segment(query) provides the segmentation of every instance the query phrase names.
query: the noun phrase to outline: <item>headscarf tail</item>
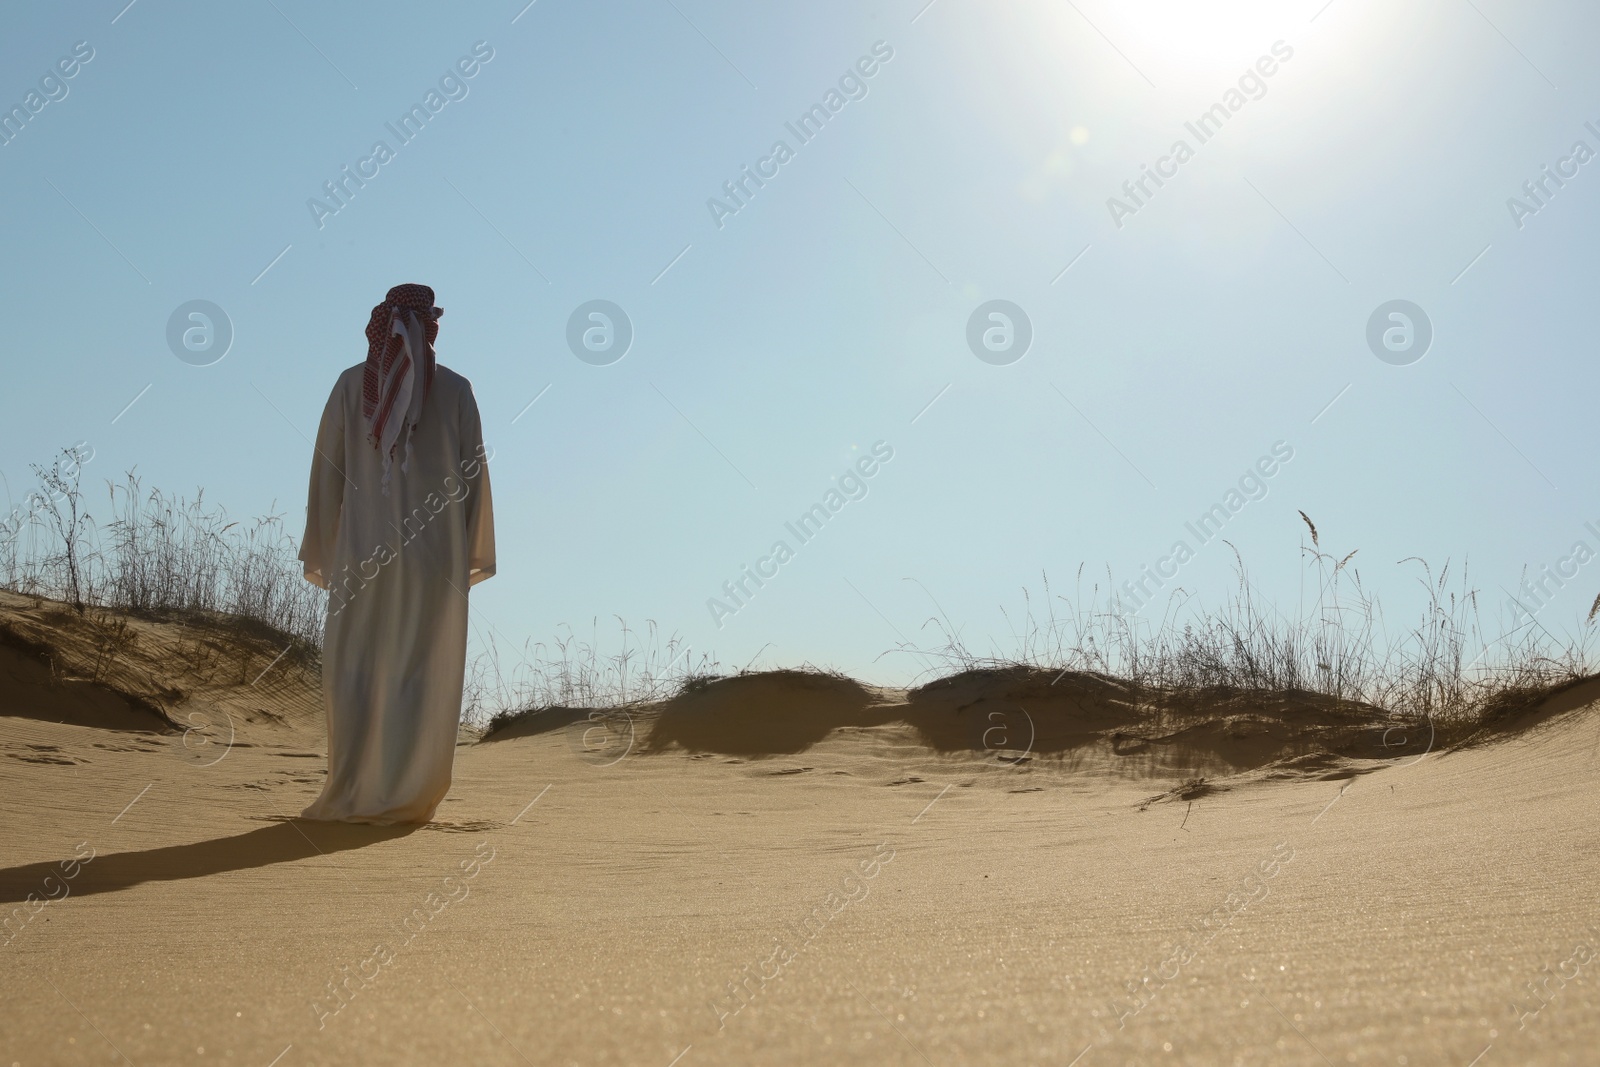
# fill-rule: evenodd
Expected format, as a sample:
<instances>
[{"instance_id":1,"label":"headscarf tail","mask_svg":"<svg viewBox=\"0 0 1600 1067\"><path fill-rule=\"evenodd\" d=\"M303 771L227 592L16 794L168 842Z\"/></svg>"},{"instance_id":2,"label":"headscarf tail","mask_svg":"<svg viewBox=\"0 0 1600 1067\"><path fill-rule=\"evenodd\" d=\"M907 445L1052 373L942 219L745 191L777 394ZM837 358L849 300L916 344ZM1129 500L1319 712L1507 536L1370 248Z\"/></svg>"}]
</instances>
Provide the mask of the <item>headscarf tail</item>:
<instances>
[{"instance_id":1,"label":"headscarf tail","mask_svg":"<svg viewBox=\"0 0 1600 1067\"><path fill-rule=\"evenodd\" d=\"M408 472L413 433L420 420L423 403L431 387L435 371L435 357L432 345L443 310L433 305L434 293L428 286L407 284L391 288L384 303L373 307L366 333L370 345L363 377L363 414L367 422L369 438L383 456L382 492L388 496L393 460L402 439L406 445L401 458L401 473Z\"/></svg>"}]
</instances>

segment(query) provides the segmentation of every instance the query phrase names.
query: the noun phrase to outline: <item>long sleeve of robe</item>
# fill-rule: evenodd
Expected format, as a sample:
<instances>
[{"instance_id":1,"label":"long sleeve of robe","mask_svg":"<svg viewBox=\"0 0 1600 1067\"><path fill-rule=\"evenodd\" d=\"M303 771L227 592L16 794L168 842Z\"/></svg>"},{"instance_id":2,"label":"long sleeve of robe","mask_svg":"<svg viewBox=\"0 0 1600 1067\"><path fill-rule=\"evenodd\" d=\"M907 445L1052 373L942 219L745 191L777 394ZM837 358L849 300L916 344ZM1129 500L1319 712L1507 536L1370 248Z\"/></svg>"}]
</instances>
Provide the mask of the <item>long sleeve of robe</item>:
<instances>
[{"instance_id":1,"label":"long sleeve of robe","mask_svg":"<svg viewBox=\"0 0 1600 1067\"><path fill-rule=\"evenodd\" d=\"M323 658L323 690L328 732L329 770L321 795L303 812L306 818L380 823L428 821L449 789L462 698L468 625L468 588L496 573L492 500L479 414L469 381L440 365L411 438L408 466L404 441L397 448L385 494L381 453L369 441L362 411L362 365L341 374L324 409L313 455L305 534L300 553L306 579L330 591Z\"/></svg>"}]
</instances>

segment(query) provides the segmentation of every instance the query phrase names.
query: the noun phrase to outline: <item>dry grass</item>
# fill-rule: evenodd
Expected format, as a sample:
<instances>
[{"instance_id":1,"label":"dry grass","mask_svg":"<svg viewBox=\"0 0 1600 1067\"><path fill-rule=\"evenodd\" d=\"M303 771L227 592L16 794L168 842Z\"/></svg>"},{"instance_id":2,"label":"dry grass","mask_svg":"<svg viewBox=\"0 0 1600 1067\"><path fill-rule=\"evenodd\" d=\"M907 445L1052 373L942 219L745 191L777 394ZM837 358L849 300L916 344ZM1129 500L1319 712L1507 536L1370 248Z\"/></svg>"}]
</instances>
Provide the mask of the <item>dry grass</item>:
<instances>
[{"instance_id":1,"label":"dry grass","mask_svg":"<svg viewBox=\"0 0 1600 1067\"><path fill-rule=\"evenodd\" d=\"M106 482L103 511L80 485L83 460L75 449L64 449L52 467L34 467L40 485L0 523L0 587L27 595L64 600L82 615L87 606L98 606L150 617L210 618L220 623L280 633L311 655L321 646L326 594L303 580L296 545L279 512L242 523L205 501L203 491L190 500L156 490L145 491L136 473L129 471L121 483Z\"/></svg>"},{"instance_id":2,"label":"dry grass","mask_svg":"<svg viewBox=\"0 0 1600 1067\"><path fill-rule=\"evenodd\" d=\"M1014 648L979 654L968 648L942 608L928 623L941 637L931 649L903 646L891 651L917 656L929 676L1014 666L1113 677L1152 705L1210 701L1236 694L1308 694L1382 709L1401 720L1430 722L1446 736L1462 736L1592 672L1589 648L1600 600L1577 636L1564 644L1531 622L1488 641L1480 624L1479 595L1462 571L1406 559L1426 594L1420 620L1393 632L1353 564L1356 551L1339 556L1323 551L1317 529L1303 513L1311 543L1301 543L1305 596L1293 616L1264 603L1235 552L1237 584L1221 608L1205 608L1179 589L1155 621L1124 610L1107 583L1085 589L1081 567L1072 597L1054 595L1046 577L1041 605L1025 590L1022 615L1012 622ZM81 615L93 605L151 617L172 616L289 640L301 662L312 661L320 648L327 595L303 580L294 540L278 512L242 524L198 494L191 500L144 488L133 471L106 487L102 525L80 485L84 456L77 447L63 450L52 467L34 467L39 485L0 525L0 588L66 601ZM720 674L717 661L650 623L641 635L618 618L613 653L605 654L597 619L585 639L568 630L551 642L528 642L513 655L491 634L479 634L484 650L470 662L462 715L469 724L496 726L544 708L615 708L665 700ZM105 656L114 658L121 637L103 619Z\"/></svg>"},{"instance_id":3,"label":"dry grass","mask_svg":"<svg viewBox=\"0 0 1600 1067\"><path fill-rule=\"evenodd\" d=\"M706 653L697 654L677 635L663 638L657 625L649 620L642 636L616 618L618 651L606 656L599 651L602 641L597 619L592 620L590 636L582 639L568 629L550 643L528 641L512 664L503 660L500 645L492 633L484 641L485 650L470 663L462 718L470 724L485 724L491 733L521 716L553 708L589 709L622 707L662 700L693 687L718 672L718 664Z\"/></svg>"},{"instance_id":4,"label":"dry grass","mask_svg":"<svg viewBox=\"0 0 1600 1067\"><path fill-rule=\"evenodd\" d=\"M1322 551L1317 530L1306 517L1311 543L1301 545L1304 582L1312 591L1292 617L1264 604L1235 551L1236 588L1221 608L1207 608L1180 590L1170 596L1163 617L1153 622L1125 610L1096 583L1085 593L1081 568L1074 596L1055 596L1045 578L1042 614L1026 589L1021 619L1013 622L1016 651L986 655L972 653L942 610L928 622L941 636L932 649L897 648L937 664L932 673L1019 664L1041 669L1093 673L1126 682L1140 699L1159 704L1192 703L1236 693L1279 694L1307 693L1382 709L1398 720L1433 723L1443 738L1459 737L1594 672L1588 644L1593 635L1593 613L1576 638L1562 644L1543 627L1525 623L1489 641L1481 625L1479 592L1448 563L1437 572L1420 558L1399 561L1415 569L1426 598L1420 620L1396 633L1388 628L1380 603L1363 588L1351 551L1341 557Z\"/></svg>"}]
</instances>

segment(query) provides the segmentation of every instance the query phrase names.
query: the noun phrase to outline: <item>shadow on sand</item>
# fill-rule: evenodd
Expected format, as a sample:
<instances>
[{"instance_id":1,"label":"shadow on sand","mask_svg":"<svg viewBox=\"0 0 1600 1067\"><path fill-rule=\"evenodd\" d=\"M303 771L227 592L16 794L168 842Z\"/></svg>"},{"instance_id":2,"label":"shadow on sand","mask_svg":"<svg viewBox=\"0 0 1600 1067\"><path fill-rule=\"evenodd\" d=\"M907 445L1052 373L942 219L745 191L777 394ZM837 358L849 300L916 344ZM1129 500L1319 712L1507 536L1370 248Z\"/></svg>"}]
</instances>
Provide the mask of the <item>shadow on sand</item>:
<instances>
[{"instance_id":1,"label":"shadow on sand","mask_svg":"<svg viewBox=\"0 0 1600 1067\"><path fill-rule=\"evenodd\" d=\"M84 861L86 850L73 859L40 862L0 869L0 904L24 903L31 894L36 901L116 891L151 882L169 882L289 862L360 848L410 834L420 827L413 825L380 826L356 824L285 821L236 835L181 845L100 855Z\"/></svg>"}]
</instances>

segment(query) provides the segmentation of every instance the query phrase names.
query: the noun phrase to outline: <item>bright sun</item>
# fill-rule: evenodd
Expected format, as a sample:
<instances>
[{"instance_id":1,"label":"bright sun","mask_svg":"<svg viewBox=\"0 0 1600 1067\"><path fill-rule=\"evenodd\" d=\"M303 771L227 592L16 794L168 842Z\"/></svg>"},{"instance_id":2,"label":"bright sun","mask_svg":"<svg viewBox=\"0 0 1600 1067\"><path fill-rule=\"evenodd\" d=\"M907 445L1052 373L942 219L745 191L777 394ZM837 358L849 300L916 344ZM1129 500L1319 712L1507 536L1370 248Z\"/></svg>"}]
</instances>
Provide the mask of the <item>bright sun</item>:
<instances>
[{"instance_id":1,"label":"bright sun","mask_svg":"<svg viewBox=\"0 0 1600 1067\"><path fill-rule=\"evenodd\" d=\"M1098 14L1085 5L1082 9L1148 78L1160 85L1163 73L1183 78L1242 61L1247 63L1257 54L1266 50L1283 24L1285 4L1280 0L1214 0L1205 3L1194 0L1121 0L1101 6Z\"/></svg>"}]
</instances>

